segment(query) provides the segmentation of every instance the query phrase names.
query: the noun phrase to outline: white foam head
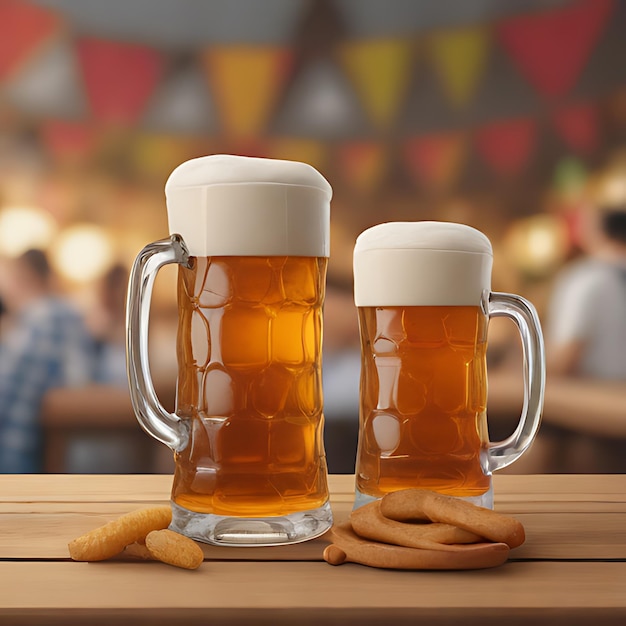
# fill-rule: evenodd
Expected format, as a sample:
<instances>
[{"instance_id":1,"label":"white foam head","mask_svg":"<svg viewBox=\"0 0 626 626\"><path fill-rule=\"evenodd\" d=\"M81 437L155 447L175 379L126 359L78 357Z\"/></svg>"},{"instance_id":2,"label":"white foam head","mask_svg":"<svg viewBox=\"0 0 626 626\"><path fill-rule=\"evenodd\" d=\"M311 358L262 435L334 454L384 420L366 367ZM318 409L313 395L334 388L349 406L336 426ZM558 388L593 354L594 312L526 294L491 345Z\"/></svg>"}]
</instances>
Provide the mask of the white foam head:
<instances>
[{"instance_id":1,"label":"white foam head","mask_svg":"<svg viewBox=\"0 0 626 626\"><path fill-rule=\"evenodd\" d=\"M170 234L181 234L192 256L329 256L329 232L331 187L324 177L311 166L299 162L228 155L211 155L190 160L177 167L169 177L165 187Z\"/></svg>"},{"instance_id":2,"label":"white foam head","mask_svg":"<svg viewBox=\"0 0 626 626\"><path fill-rule=\"evenodd\" d=\"M491 289L492 248L489 239L480 231L462 224L423 221L419 222L400 222L380 224L364 231L357 239L354 251L354 280L355 302L357 306L479 305L484 291Z\"/></svg>"}]
</instances>

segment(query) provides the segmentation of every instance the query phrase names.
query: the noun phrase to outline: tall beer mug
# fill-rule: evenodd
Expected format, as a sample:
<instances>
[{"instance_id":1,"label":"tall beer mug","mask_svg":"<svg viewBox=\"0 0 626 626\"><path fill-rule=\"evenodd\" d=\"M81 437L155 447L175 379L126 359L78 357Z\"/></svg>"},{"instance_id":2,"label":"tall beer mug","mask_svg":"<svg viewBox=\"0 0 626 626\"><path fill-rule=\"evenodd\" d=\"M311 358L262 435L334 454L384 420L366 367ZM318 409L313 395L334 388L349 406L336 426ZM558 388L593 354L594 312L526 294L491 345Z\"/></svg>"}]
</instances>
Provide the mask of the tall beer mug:
<instances>
[{"instance_id":1,"label":"tall beer mug","mask_svg":"<svg viewBox=\"0 0 626 626\"><path fill-rule=\"evenodd\" d=\"M175 472L172 491L172 529L199 540L218 545L271 545L293 543L319 536L332 525L323 442L321 370L322 311L329 244L330 185L315 169L303 163L222 155L214 155L185 162L172 172L165 187L171 238L148 245L139 253L131 273L127 309L128 374L133 406L142 428L175 451ZM178 373L176 411L171 415L159 403L151 380L148 356L148 321L153 281L159 268L168 263L178 263Z\"/></svg>"},{"instance_id":2,"label":"tall beer mug","mask_svg":"<svg viewBox=\"0 0 626 626\"><path fill-rule=\"evenodd\" d=\"M422 488L460 497L486 507L493 507L492 472L512 464L531 444L540 424L545 380L545 361L541 328L533 305L518 295L491 292L492 247L485 234L462 224L433 222L384 223L364 231L357 239L354 252L355 301L358 308L362 355L359 440L357 457L355 506L403 488ZM490 317L510 317L519 328L523 350L524 403L521 418L515 432L505 441L490 443L486 423L487 376L486 367L487 330Z\"/></svg>"}]
</instances>

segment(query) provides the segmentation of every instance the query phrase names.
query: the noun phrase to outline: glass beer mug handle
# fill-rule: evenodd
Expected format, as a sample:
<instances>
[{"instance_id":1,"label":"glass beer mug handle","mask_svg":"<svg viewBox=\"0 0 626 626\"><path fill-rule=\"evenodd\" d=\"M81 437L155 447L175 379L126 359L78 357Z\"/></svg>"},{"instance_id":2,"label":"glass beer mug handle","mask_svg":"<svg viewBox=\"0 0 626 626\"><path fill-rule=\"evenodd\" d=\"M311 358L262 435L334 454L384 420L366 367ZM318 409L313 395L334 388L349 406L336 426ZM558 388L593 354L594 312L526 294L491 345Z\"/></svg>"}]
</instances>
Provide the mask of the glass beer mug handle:
<instances>
[{"instance_id":1,"label":"glass beer mug handle","mask_svg":"<svg viewBox=\"0 0 626 626\"><path fill-rule=\"evenodd\" d=\"M126 330L127 364L130 393L132 403L137 419L146 432L175 451L183 449L188 444L188 433L185 423L176 415L165 410L158 400L151 377L148 352L148 330L151 296L157 271L164 265L174 263L189 265L189 255L182 239L179 235L173 235L169 238L145 246L135 260L130 274L126 313Z\"/></svg>"},{"instance_id":2,"label":"glass beer mug handle","mask_svg":"<svg viewBox=\"0 0 626 626\"><path fill-rule=\"evenodd\" d=\"M489 294L487 307L489 317L507 317L513 320L520 332L523 355L524 399L520 421L513 434L503 441L490 443L489 450L489 465L491 471L501 469L511 464L523 454L531 444L539 428L543 403L545 380L545 360L543 340L539 319L534 306L522 297L506 293L493 292Z\"/></svg>"}]
</instances>

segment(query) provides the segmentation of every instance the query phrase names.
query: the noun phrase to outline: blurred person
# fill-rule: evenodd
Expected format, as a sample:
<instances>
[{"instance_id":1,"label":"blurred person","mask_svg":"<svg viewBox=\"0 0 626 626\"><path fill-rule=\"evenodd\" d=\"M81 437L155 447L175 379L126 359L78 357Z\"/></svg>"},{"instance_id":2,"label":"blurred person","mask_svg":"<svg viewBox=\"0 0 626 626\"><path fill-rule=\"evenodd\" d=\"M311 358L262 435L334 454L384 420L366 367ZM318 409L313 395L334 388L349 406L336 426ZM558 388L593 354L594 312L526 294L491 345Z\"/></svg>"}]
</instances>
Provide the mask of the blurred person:
<instances>
[{"instance_id":1,"label":"blurred person","mask_svg":"<svg viewBox=\"0 0 626 626\"><path fill-rule=\"evenodd\" d=\"M0 294L5 304L8 318L0 340L0 473L35 473L42 470L42 431L40 421L40 406L45 393L55 387L83 385L91 378L92 344L81 317L66 301L53 292L52 275L46 254L40 250L31 249L7 263L0 280Z\"/></svg>"},{"instance_id":2,"label":"blurred person","mask_svg":"<svg viewBox=\"0 0 626 626\"><path fill-rule=\"evenodd\" d=\"M135 416L130 399L126 366L126 300L129 272L125 265L116 262L95 285L94 305L87 313L87 327L95 343L93 376L92 383L79 389L59 390L48 405L56 415L62 413L88 427L76 429L67 439L64 458L64 472L84 474L126 474L151 472L172 473L174 469L172 452L169 448L154 441L143 432ZM161 310L150 325L150 352L159 358L150 364L159 399L169 412L175 409L176 354L174 342L177 325L177 309L174 308L175 319L166 318Z\"/></svg>"},{"instance_id":3,"label":"blurred person","mask_svg":"<svg viewBox=\"0 0 626 626\"><path fill-rule=\"evenodd\" d=\"M125 333L125 307L129 273L124 264L113 264L95 286L96 295L94 308L87 314L86 324L94 342L94 359L92 384L66 395L66 403L83 407L82 413L89 416L93 428L81 430L72 434L68 439L65 452L65 470L69 473L92 474L109 473L122 474L144 472L148 469L146 457L152 446L150 440L141 433L130 404L126 366ZM92 405L93 401L100 402L106 407L104 415ZM127 428L127 417L134 428Z\"/></svg>"},{"instance_id":4,"label":"blurred person","mask_svg":"<svg viewBox=\"0 0 626 626\"><path fill-rule=\"evenodd\" d=\"M605 380L626 380L626 205L618 209L605 210L598 215L596 224L591 224L587 231L587 254L562 272L555 283L551 305L548 312L547 338L549 343L548 368L552 375L582 376Z\"/></svg>"},{"instance_id":5,"label":"blurred person","mask_svg":"<svg viewBox=\"0 0 626 626\"><path fill-rule=\"evenodd\" d=\"M127 384L125 340L125 304L129 272L123 264L114 264L105 274L97 286L97 304L92 315L88 320L88 325L95 341L96 359L94 377L94 382L115 385L126 388Z\"/></svg>"},{"instance_id":6,"label":"blurred person","mask_svg":"<svg viewBox=\"0 0 626 626\"><path fill-rule=\"evenodd\" d=\"M546 332L548 382L568 379L580 381L580 393L584 393L587 383L609 384L626 382L626 205L600 211L584 231L585 255L563 270L556 280L548 313ZM575 427L570 428L543 424L544 435L551 438L557 449L554 453L562 466L556 470L580 472L626 472L626 440L613 438L608 431L605 437L579 433ZM623 416L626 421L626 403ZM586 419L593 420L591 413Z\"/></svg>"}]
</instances>

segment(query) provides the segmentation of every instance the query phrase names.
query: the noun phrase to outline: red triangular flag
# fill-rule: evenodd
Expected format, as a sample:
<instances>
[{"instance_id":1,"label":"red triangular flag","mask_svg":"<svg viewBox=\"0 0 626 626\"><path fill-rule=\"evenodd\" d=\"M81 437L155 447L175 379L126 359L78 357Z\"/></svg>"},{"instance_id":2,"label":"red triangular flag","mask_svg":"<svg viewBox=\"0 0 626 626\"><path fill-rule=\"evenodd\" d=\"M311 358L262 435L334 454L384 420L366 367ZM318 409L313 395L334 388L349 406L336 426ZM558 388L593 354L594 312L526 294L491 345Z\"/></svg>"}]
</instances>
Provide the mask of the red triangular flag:
<instances>
[{"instance_id":1,"label":"red triangular flag","mask_svg":"<svg viewBox=\"0 0 626 626\"><path fill-rule=\"evenodd\" d=\"M361 141L347 143L339 147L337 154L338 162L344 179L354 188L363 192L371 192L379 185L387 171L388 161L387 151L384 145L378 142Z\"/></svg>"},{"instance_id":2,"label":"red triangular flag","mask_svg":"<svg viewBox=\"0 0 626 626\"><path fill-rule=\"evenodd\" d=\"M444 186L453 182L457 175L462 162L465 145L463 134L457 133L446 133L436 135L422 136L408 141L405 147L406 162L409 172L423 183L436 186Z\"/></svg>"},{"instance_id":3,"label":"red triangular flag","mask_svg":"<svg viewBox=\"0 0 626 626\"><path fill-rule=\"evenodd\" d=\"M0 39L0 80L3 80L18 69L20 64L25 61L41 42L53 33L57 31L60 21L57 15L49 10L17 0L0 0L0 25L2 32Z\"/></svg>"},{"instance_id":4,"label":"red triangular flag","mask_svg":"<svg viewBox=\"0 0 626 626\"><path fill-rule=\"evenodd\" d=\"M158 52L151 48L145 46L95 39L83 39L77 43L78 56L82 69L86 90L94 116L101 121L125 124L132 124L140 117L161 75L162 67L162 59Z\"/></svg>"},{"instance_id":5,"label":"red triangular flag","mask_svg":"<svg viewBox=\"0 0 626 626\"><path fill-rule=\"evenodd\" d=\"M597 147L598 139L598 120L596 107L592 104L585 103L566 107L555 112L553 116L553 120L555 127L559 134L570 148L576 152L587 154L592 152Z\"/></svg>"},{"instance_id":6,"label":"red triangular flag","mask_svg":"<svg viewBox=\"0 0 626 626\"><path fill-rule=\"evenodd\" d=\"M53 157L62 159L67 157L72 158L83 158L89 154L94 148L96 136L96 132L93 128L81 123L61 120L49 120L42 125L41 133L44 144Z\"/></svg>"},{"instance_id":7,"label":"red triangular flag","mask_svg":"<svg viewBox=\"0 0 626 626\"><path fill-rule=\"evenodd\" d=\"M606 23L614 5L613 0L585 0L568 4L564 7L502 21L497 26L497 34L502 44L529 82L544 96L555 97L566 94L574 85L584 66L593 47Z\"/></svg>"},{"instance_id":8,"label":"red triangular flag","mask_svg":"<svg viewBox=\"0 0 626 626\"><path fill-rule=\"evenodd\" d=\"M513 175L519 173L525 166L529 159L536 140L536 122L531 119L517 119L492 123L477 130L475 136L476 147L488 164L498 173L505 175Z\"/></svg>"}]
</instances>

